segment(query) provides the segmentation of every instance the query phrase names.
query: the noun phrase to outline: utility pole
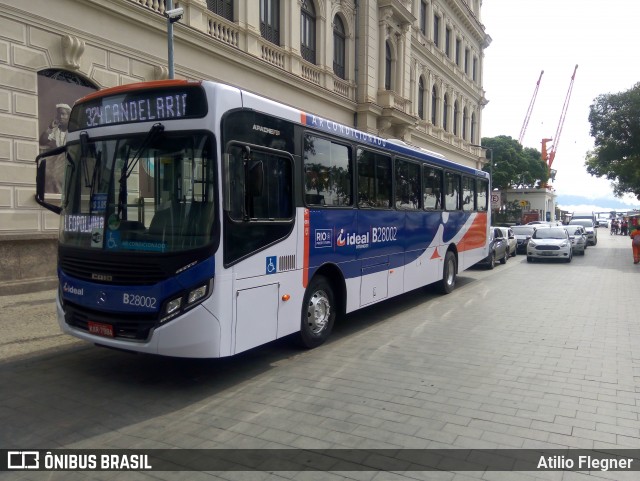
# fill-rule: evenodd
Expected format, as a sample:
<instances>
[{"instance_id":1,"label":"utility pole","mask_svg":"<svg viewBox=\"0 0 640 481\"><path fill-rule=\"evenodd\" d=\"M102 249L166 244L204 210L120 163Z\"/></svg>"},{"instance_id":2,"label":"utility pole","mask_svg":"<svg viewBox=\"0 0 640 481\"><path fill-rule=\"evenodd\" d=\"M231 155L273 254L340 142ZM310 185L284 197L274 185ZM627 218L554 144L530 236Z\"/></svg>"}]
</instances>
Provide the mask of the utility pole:
<instances>
[{"instance_id":1,"label":"utility pole","mask_svg":"<svg viewBox=\"0 0 640 481\"><path fill-rule=\"evenodd\" d=\"M173 24L181 19L184 12L184 8L173 8L173 0L166 0L166 6L165 15L167 18L168 56L168 79L174 79L174 61L173 28Z\"/></svg>"}]
</instances>

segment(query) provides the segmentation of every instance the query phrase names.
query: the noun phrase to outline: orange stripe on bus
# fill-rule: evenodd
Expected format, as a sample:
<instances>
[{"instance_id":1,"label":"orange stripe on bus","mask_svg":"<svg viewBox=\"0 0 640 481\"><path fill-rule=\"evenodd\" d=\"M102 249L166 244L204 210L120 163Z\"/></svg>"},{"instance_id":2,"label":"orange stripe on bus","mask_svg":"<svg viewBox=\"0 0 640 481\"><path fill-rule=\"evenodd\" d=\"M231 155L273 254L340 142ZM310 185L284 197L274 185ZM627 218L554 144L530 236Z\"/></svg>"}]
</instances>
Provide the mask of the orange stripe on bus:
<instances>
[{"instance_id":1,"label":"orange stripe on bus","mask_svg":"<svg viewBox=\"0 0 640 481\"><path fill-rule=\"evenodd\" d=\"M305 208L304 213L304 217L303 226L304 230L303 239L303 276L302 281L303 287L307 287L309 279L309 266L310 234L310 217L309 210Z\"/></svg>"},{"instance_id":2,"label":"orange stripe on bus","mask_svg":"<svg viewBox=\"0 0 640 481\"><path fill-rule=\"evenodd\" d=\"M478 213L472 224L459 243L457 247L459 252L482 247L487 243L487 213Z\"/></svg>"},{"instance_id":3,"label":"orange stripe on bus","mask_svg":"<svg viewBox=\"0 0 640 481\"><path fill-rule=\"evenodd\" d=\"M182 79L174 80L163 80L144 82L129 84L102 89L91 93L80 99L75 103L81 103L96 98L145 89L161 88L201 84L201 81L180 80Z\"/></svg>"}]
</instances>

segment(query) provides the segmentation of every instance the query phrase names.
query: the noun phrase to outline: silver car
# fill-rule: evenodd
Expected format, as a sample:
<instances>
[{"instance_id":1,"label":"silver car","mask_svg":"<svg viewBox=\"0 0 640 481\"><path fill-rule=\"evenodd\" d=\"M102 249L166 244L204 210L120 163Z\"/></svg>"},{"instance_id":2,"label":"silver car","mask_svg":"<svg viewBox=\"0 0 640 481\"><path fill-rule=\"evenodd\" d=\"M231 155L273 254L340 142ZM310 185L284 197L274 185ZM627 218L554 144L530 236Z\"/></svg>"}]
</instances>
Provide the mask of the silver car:
<instances>
[{"instance_id":1,"label":"silver car","mask_svg":"<svg viewBox=\"0 0 640 481\"><path fill-rule=\"evenodd\" d=\"M597 245L597 231L596 227L591 219L572 219L569 223L569 225L580 225L584 227L587 238L588 245L593 245L593 246Z\"/></svg>"},{"instance_id":2,"label":"silver car","mask_svg":"<svg viewBox=\"0 0 640 481\"><path fill-rule=\"evenodd\" d=\"M572 244L573 251L577 254L584 255L588 244L587 235L584 228L580 225L569 225L565 227L567 231Z\"/></svg>"},{"instance_id":3,"label":"silver car","mask_svg":"<svg viewBox=\"0 0 640 481\"><path fill-rule=\"evenodd\" d=\"M567 231L565 227L550 227L536 230L529 241L527 248L527 261L532 262L536 259L561 259L567 262L571 262L573 254L572 244Z\"/></svg>"},{"instance_id":4,"label":"silver car","mask_svg":"<svg viewBox=\"0 0 640 481\"><path fill-rule=\"evenodd\" d=\"M502 232L504 237L507 239L509 256L511 257L515 257L517 253L517 240L513 231L512 228L506 227L498 227Z\"/></svg>"}]
</instances>

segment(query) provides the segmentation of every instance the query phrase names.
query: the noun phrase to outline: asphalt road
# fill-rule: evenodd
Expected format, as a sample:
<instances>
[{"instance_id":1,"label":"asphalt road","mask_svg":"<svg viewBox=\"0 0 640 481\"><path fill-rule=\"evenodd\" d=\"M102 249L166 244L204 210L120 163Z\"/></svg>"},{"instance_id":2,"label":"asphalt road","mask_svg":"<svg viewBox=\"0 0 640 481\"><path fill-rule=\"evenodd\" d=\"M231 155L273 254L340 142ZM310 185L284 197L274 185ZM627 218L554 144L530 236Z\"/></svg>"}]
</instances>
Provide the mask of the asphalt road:
<instances>
[{"instance_id":1,"label":"asphalt road","mask_svg":"<svg viewBox=\"0 0 640 481\"><path fill-rule=\"evenodd\" d=\"M633 265L629 238L609 236L608 230L599 229L599 244L569 263L548 262L530 264L520 255L490 271L478 268L462 273L455 291L446 297L423 289L357 312L338 323L330 341L316 350L301 351L284 339L228 359L190 360L136 355L98 348L59 334L51 291L0 298L0 448L11 449L144 449L237 448L370 449L640 449L640 327L635 306L640 286L640 265ZM537 472L454 471L451 466L443 471L337 471L137 473L133 479L373 479L490 479L581 479L590 473L553 471ZM11 473L11 479L87 479L86 473L33 473ZM637 473L592 471L590 475L612 479L638 479ZM92 473L91 479L131 479L132 473Z\"/></svg>"}]
</instances>

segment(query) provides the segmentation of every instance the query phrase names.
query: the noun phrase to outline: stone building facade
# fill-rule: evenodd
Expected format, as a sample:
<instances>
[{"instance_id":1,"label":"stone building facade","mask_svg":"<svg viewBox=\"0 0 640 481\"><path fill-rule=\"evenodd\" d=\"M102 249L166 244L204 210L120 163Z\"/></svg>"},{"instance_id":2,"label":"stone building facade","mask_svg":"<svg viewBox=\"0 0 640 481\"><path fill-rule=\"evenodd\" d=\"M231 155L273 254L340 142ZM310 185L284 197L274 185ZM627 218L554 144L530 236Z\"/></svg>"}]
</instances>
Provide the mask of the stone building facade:
<instances>
[{"instance_id":1,"label":"stone building facade","mask_svg":"<svg viewBox=\"0 0 640 481\"><path fill-rule=\"evenodd\" d=\"M481 22L481 0L174 0L173 7L185 10L181 19L173 24L175 78L208 79L230 84L385 138L394 137L479 168L485 160L479 147L483 108L486 102L482 81L484 50L492 42ZM45 147L43 134L54 126L55 110L94 89L167 78L168 27L164 0L0 0L0 293L54 284L58 216L40 208L34 201L35 158Z\"/></svg>"}]
</instances>

